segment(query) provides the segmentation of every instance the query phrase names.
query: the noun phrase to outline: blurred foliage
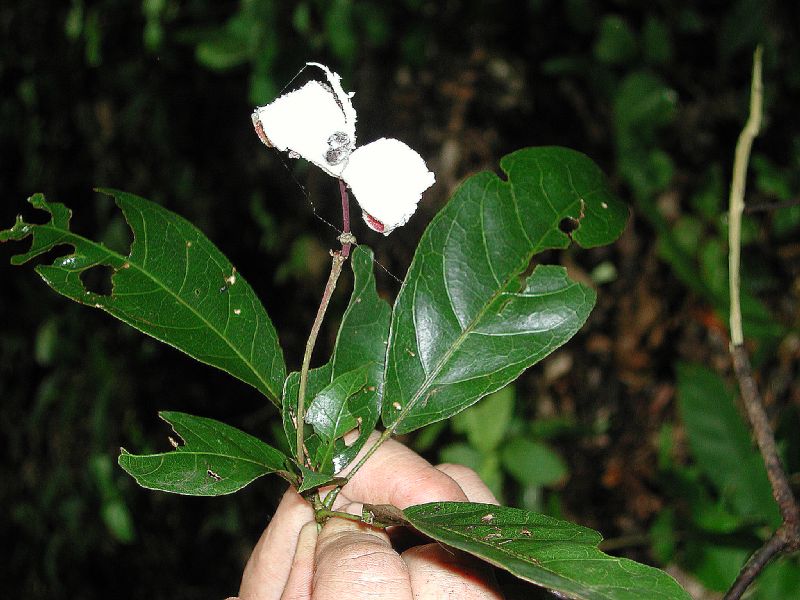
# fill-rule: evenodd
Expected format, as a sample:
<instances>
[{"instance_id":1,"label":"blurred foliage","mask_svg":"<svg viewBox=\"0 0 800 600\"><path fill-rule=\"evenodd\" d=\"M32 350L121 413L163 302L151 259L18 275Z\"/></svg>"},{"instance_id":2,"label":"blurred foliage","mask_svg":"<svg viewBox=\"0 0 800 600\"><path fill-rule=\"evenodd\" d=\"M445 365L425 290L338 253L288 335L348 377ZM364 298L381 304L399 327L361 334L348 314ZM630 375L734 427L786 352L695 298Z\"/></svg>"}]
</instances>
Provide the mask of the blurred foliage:
<instances>
[{"instance_id":1,"label":"blurred foliage","mask_svg":"<svg viewBox=\"0 0 800 600\"><path fill-rule=\"evenodd\" d=\"M775 520L733 406L724 330L727 309L724 211L735 141L746 114L751 52L757 41L765 44L766 124L755 146L746 203L763 210L746 213L743 275L745 324L790 472L800 467L797 437L800 280L800 136L795 112L800 100L800 16L794 2L741 0L726 3L526 0L512 10L498 2L263 0L143 0L141 4L81 0L59 3L20 1L0 5L0 223L8 227L25 196L37 191L76 205L76 226L124 249L128 230L110 203L89 191L96 186L118 187L158 200L198 225L244 272L276 322L290 364L297 365L325 275L319 259L336 234L313 215L333 221L336 191L299 164L288 169L253 136L248 117L254 104L269 102L309 59L331 64L358 93L359 137L399 136L432 160L439 182L405 231L393 234L391 244L362 231L388 271L403 273L420 230L462 176L521 146L550 143L574 147L598 160L634 206L634 224L615 250L599 250L577 260L567 251L559 256L566 266L600 285L600 303L587 328L562 354L448 425L431 426L411 441L432 460L455 460L474 466L506 501L594 526L632 558L677 566L708 590L723 589ZM67 304L0 258L0 383L3 466L1 537L14 542L0 580L3 589L31 598L169 597L222 597L235 591L241 568L282 491L265 483L225 499L185 499L139 490L108 461L122 444L144 449L169 433L155 416L159 409L184 410L222 420L271 440L274 414L252 391L101 316ZM789 598L800 584L795 558L771 565L759 582L758 598ZM729 476L709 462L724 449L742 457ZM700 410L702 398L729 404ZM649 533L645 546L622 542ZM753 486L740 496L732 491L736 482ZM397 283L385 276L381 286L393 293ZM530 469L509 468L524 457Z\"/></svg>"},{"instance_id":2,"label":"blurred foliage","mask_svg":"<svg viewBox=\"0 0 800 600\"><path fill-rule=\"evenodd\" d=\"M563 459L547 442L548 438L568 435L571 428L563 422L556 428L553 421L541 420L529 421L514 413L517 401L515 385L511 384L457 415L451 421L441 422L429 426L416 436L413 448L422 453L437 445L439 462L463 464L476 471L501 503L546 513L543 496L545 489L557 486L568 476L568 468ZM440 436L448 426L457 438L449 443L441 443ZM557 506L558 496L554 493L550 498L553 506Z\"/></svg>"},{"instance_id":3,"label":"blurred foliage","mask_svg":"<svg viewBox=\"0 0 800 600\"><path fill-rule=\"evenodd\" d=\"M677 386L679 408L695 463L687 466L674 462L669 448L664 448L661 470L670 490L671 507L654 521L651 530L655 553L662 562L680 561L709 589L722 592L730 586L756 543L763 543L781 522L761 457L752 446L750 434L734 403L735 396L720 376L704 366L693 364L679 364ZM750 597L767 599L791 596L800 578L800 564L796 559L783 558L772 565ZM783 456L791 472L798 470L797 457Z\"/></svg>"}]
</instances>

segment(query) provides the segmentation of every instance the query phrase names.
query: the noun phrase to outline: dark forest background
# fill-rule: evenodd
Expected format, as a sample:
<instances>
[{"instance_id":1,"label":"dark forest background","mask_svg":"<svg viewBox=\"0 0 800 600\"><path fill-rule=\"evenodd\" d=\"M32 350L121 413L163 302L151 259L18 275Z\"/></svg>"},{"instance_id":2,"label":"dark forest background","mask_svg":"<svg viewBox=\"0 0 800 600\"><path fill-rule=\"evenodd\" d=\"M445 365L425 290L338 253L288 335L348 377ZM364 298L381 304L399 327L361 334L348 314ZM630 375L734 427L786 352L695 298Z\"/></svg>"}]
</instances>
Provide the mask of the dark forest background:
<instances>
[{"instance_id":1,"label":"dark forest background","mask_svg":"<svg viewBox=\"0 0 800 600\"><path fill-rule=\"evenodd\" d=\"M130 243L128 229L112 201L93 192L94 187L115 187L152 199L193 221L221 248L260 295L279 332L290 368L298 368L337 233L314 215L336 221L338 197L334 179L262 147L249 122L253 107L273 100L307 60L323 62L342 75L345 90L354 90L361 143L385 136L401 138L423 155L438 178L409 224L385 239L358 223L354 231L386 270L402 279L422 230L462 178L481 169L497 170L498 158L523 146L560 144L585 152L602 167L633 212L628 228L615 246L588 251L568 250L544 257L599 288L599 302L587 325L571 342L523 376L515 385L454 420L404 438L432 461L458 461L475 467L505 501L595 527L609 539L605 549L668 569L698 598L711 598L730 583L744 559L770 531L776 515L734 401L727 340L726 205L734 145L747 113L752 52L759 42L765 51L766 119L751 162L744 241L745 328L773 423L794 484L800 467L798 360L800 356L800 6L793 1L425 1L142 0L134 1L5 2L0 8L0 227L10 227L16 214L36 215L24 200L37 191L74 209L74 229L118 248ZM242 566L284 488L277 478L263 479L232 496L208 499L180 497L142 490L115 465L119 447L145 452L167 448L168 427L155 416L163 408L220 419L274 443L275 412L256 391L109 318L56 295L30 270L7 263L19 244L0 246L0 536L7 550L0 576L2 595L30 598L208 598L235 594ZM764 574L757 598L792 598L800 594L800 565L786 558ZM321 363L336 330L335 317L327 324L314 362ZM400 284L378 267L380 291L392 299ZM532 597L531 588L507 580L509 596ZM345 305L349 286L340 284L331 314Z\"/></svg>"}]
</instances>

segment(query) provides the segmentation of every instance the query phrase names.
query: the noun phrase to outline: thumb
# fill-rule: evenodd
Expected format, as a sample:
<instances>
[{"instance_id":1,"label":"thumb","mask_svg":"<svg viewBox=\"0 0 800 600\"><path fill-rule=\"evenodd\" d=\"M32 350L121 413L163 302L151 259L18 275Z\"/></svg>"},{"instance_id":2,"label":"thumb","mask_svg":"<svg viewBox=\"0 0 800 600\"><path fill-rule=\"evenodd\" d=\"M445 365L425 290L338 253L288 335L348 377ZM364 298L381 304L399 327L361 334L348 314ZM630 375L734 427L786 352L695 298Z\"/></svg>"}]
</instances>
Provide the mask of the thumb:
<instances>
[{"instance_id":1,"label":"thumb","mask_svg":"<svg viewBox=\"0 0 800 600\"><path fill-rule=\"evenodd\" d=\"M363 598L371 600L413 600L408 570L404 561L392 548L388 537L384 531L341 518L332 518L325 524L318 536L316 554L316 568L313 581L313 600L359 600ZM350 504L342 510L358 514L361 504Z\"/></svg>"}]
</instances>

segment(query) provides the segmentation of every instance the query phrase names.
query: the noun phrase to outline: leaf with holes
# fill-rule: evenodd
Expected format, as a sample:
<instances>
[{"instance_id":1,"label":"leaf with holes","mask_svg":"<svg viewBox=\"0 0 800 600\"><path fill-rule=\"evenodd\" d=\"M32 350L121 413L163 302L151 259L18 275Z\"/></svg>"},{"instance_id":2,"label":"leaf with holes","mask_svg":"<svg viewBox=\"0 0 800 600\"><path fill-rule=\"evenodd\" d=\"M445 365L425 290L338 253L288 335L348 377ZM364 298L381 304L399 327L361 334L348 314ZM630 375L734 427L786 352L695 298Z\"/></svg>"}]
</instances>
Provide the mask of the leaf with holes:
<instances>
[{"instance_id":1,"label":"leaf with holes","mask_svg":"<svg viewBox=\"0 0 800 600\"><path fill-rule=\"evenodd\" d=\"M28 199L34 207L50 213L51 219L45 224L26 223L20 216L12 228L0 232L0 241L21 240L32 235L32 245L28 252L12 257L12 264L20 265L58 246L71 245L75 251L48 264L37 265L36 271L52 289L72 300L101 309L141 331L186 353L200 361L219 368L250 384L278 405L285 374L283 356L273 324L250 286L225 257L197 228L181 217L145 199L119 191L106 190L116 201L132 230L134 238L128 257L70 231L71 211L61 203L48 203L40 193ZM105 295L87 290L80 276L98 266L113 268L111 294Z\"/></svg>"},{"instance_id":2,"label":"leaf with holes","mask_svg":"<svg viewBox=\"0 0 800 600\"><path fill-rule=\"evenodd\" d=\"M527 581L558 592L566 597L589 600L631 600L643 598L650 600L690 600L690 596L669 575L658 569L629 560L608 555L597 548L603 537L593 530L547 516L518 509L487 504L450 502L439 502L408 507L402 511L389 507L387 511L390 522L396 523L399 516L414 528L437 541L474 555ZM364 506L369 515L380 521L384 507Z\"/></svg>"},{"instance_id":3,"label":"leaf with holes","mask_svg":"<svg viewBox=\"0 0 800 600\"><path fill-rule=\"evenodd\" d=\"M496 391L571 338L587 319L596 298L593 289L570 280L563 267L539 265L527 278L523 277L533 256L546 249L567 247L572 239L584 248L610 243L624 230L628 209L609 192L604 176L590 158L562 147L528 148L504 157L500 163L507 181L485 171L467 179L425 230L394 307L386 368L382 420L397 433L406 433L459 412L487 394Z\"/></svg>"},{"instance_id":4,"label":"leaf with holes","mask_svg":"<svg viewBox=\"0 0 800 600\"><path fill-rule=\"evenodd\" d=\"M287 458L282 453L254 437L233 427L211 419L175 412L160 412L161 418L168 422L186 444L182 446L173 441L175 448L173 452L145 455L133 455L123 449L118 461L121 467L132 476L141 487L180 494L202 496L215 496L227 494L237 491L263 475L278 472L291 481L296 478L288 471Z\"/></svg>"}]
</instances>

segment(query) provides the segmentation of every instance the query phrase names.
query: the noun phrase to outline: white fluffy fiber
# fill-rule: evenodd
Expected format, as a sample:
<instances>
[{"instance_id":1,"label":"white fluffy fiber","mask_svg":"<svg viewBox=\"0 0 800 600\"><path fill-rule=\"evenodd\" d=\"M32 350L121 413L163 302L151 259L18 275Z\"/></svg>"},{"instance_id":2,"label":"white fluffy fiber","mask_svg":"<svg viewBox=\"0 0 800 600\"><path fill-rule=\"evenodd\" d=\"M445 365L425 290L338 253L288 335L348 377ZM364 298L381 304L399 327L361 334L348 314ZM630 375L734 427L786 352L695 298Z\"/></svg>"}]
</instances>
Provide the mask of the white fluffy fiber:
<instances>
[{"instance_id":1,"label":"white fluffy fiber","mask_svg":"<svg viewBox=\"0 0 800 600\"><path fill-rule=\"evenodd\" d=\"M270 104L257 109L256 113L265 134L273 146L282 151L292 151L336 177L340 176L345 164L331 165L326 161L325 154L329 149L328 140L330 136L339 131L347 133L354 142L355 136L355 123L348 123L334 96L319 81L310 81L300 88L280 97Z\"/></svg>"},{"instance_id":2,"label":"white fluffy fiber","mask_svg":"<svg viewBox=\"0 0 800 600\"><path fill-rule=\"evenodd\" d=\"M426 164L419 154L401 141L394 139L383 138L356 149L351 155L342 175L362 209L375 219L384 225L384 235L388 235L395 228L405 224L414 213L423 192L435 182L434 174L428 171Z\"/></svg>"},{"instance_id":3,"label":"white fluffy fiber","mask_svg":"<svg viewBox=\"0 0 800 600\"><path fill-rule=\"evenodd\" d=\"M433 184L435 179L420 155L400 140L383 138L359 148L355 148L355 132L356 114L351 101L353 93L347 93L342 89L340 76L319 63L306 63L323 70L331 88L318 81L311 81L296 90L281 96L267 106L257 108L254 114L254 123L262 128L271 145L280 150L293 152L316 165L334 177L340 177L346 182L363 211L383 226L382 232L387 235L395 228L406 223L414 212L423 192ZM342 162L333 165L326 159L326 154L331 148L329 138L339 132L346 134L349 141ZM365 217L367 224L375 230L376 226Z\"/></svg>"}]
</instances>

